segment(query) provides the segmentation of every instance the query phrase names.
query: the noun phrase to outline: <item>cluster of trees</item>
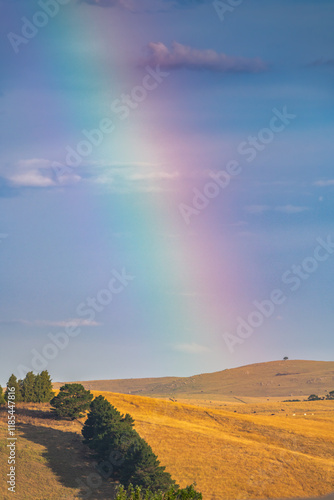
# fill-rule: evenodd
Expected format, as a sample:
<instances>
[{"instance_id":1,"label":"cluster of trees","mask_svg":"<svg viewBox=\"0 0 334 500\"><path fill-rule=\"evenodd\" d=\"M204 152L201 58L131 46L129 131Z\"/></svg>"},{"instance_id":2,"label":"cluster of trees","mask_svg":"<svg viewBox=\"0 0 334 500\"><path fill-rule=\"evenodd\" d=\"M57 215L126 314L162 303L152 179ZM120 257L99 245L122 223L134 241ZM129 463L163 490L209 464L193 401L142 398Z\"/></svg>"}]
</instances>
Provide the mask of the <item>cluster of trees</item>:
<instances>
[{"instance_id":1,"label":"cluster of trees","mask_svg":"<svg viewBox=\"0 0 334 500\"><path fill-rule=\"evenodd\" d=\"M93 395L80 384L65 384L51 401L56 418L67 418L72 420L84 416L84 412L89 409L88 415L82 430L84 442L95 454L98 464L98 469L102 477L120 481L121 486L118 492L117 500L202 500L202 495L196 491L192 485L184 489L180 489L170 475L160 463L152 449L145 440L141 438L134 428L134 421L129 414L123 415L101 395L93 399Z\"/></svg>"},{"instance_id":2,"label":"cluster of trees","mask_svg":"<svg viewBox=\"0 0 334 500\"><path fill-rule=\"evenodd\" d=\"M319 397L319 396L315 394L311 394L308 398L309 401L326 400L324 399L330 400L334 400L334 390L332 391L331 391L325 396L327 397Z\"/></svg>"},{"instance_id":3,"label":"cluster of trees","mask_svg":"<svg viewBox=\"0 0 334 500\"><path fill-rule=\"evenodd\" d=\"M40 403L49 402L54 395L52 388L52 382L49 374L46 370L36 375L32 371L28 372L23 380L17 380L16 376L13 373L9 378L7 384L7 388L14 388L15 392L15 402L35 402ZM7 389L5 393L0 385L0 404L4 404L7 399Z\"/></svg>"},{"instance_id":4,"label":"cluster of trees","mask_svg":"<svg viewBox=\"0 0 334 500\"><path fill-rule=\"evenodd\" d=\"M160 463L152 449L145 440L141 438L134 428L134 421L129 414L123 415L101 395L93 400L93 395L80 384L65 384L55 397L52 388L52 384L50 376L46 370L36 375L32 372L28 372L23 380L17 380L16 375L11 375L7 383L7 388L15 388L16 402L50 402L54 414L56 418L73 420L84 416L87 410L90 410L82 430L85 444L94 452L98 462L98 470L102 477L120 481L121 485L117 494L117 500L202 500L202 495L195 490L193 485L180 489L171 476ZM6 395L0 385L0 404L6 403Z\"/></svg>"}]
</instances>

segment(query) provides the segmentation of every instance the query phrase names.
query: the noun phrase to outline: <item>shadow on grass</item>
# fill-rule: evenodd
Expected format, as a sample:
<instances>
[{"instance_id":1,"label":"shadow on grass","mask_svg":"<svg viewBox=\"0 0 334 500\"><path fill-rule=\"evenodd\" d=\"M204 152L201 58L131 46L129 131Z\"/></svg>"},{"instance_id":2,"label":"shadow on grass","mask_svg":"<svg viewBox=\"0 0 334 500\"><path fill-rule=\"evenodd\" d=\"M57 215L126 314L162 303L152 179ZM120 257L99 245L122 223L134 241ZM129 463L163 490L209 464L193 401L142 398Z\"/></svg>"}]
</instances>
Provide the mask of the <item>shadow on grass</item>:
<instances>
[{"instance_id":1,"label":"shadow on grass","mask_svg":"<svg viewBox=\"0 0 334 500\"><path fill-rule=\"evenodd\" d=\"M16 407L16 414L24 417L28 417L40 419L53 419L54 417L53 413L51 412L50 407L48 404L32 404L27 407L27 405L22 406L24 405L17 404Z\"/></svg>"},{"instance_id":2,"label":"shadow on grass","mask_svg":"<svg viewBox=\"0 0 334 500\"><path fill-rule=\"evenodd\" d=\"M43 454L48 466L57 477L58 481L64 486L70 488L78 488L80 491L77 498L85 498L93 500L98 499L114 499L115 483L102 479L94 467L94 461L87 447L82 442L82 437L75 432L58 430L51 427L41 426L21 422L18 427L23 433L24 438L45 447ZM36 412L34 416L36 419Z\"/></svg>"}]
</instances>

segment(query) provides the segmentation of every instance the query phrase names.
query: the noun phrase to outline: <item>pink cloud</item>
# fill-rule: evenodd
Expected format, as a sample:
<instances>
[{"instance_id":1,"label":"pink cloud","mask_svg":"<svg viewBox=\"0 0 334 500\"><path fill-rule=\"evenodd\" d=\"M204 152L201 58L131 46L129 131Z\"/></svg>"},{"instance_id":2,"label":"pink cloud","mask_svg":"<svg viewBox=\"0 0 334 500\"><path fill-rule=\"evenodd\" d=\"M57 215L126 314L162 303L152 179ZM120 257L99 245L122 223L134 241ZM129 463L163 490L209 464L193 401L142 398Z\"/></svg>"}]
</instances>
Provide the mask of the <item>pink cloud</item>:
<instances>
[{"instance_id":1,"label":"pink cloud","mask_svg":"<svg viewBox=\"0 0 334 500\"><path fill-rule=\"evenodd\" d=\"M223 53L219 53L211 49L205 50L199 50L173 41L171 50L160 42L150 42L147 47L148 55L145 64L157 65L167 69L179 69L184 68L194 70L206 70L215 72L230 73L242 72L253 73L261 72L267 70L267 65L261 59L257 58L252 59L239 57L229 56Z\"/></svg>"}]
</instances>

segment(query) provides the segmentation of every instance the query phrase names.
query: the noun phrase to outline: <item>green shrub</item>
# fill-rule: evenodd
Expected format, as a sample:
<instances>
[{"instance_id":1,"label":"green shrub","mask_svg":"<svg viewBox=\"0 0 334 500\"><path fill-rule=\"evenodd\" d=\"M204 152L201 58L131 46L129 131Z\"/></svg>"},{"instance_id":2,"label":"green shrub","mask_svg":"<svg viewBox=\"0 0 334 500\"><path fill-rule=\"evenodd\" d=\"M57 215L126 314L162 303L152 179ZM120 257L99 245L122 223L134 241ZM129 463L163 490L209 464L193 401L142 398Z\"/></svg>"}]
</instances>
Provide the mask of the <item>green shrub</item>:
<instances>
[{"instance_id":1,"label":"green shrub","mask_svg":"<svg viewBox=\"0 0 334 500\"><path fill-rule=\"evenodd\" d=\"M93 396L89 390L85 390L81 384L66 384L60 388L60 392L50 402L52 410L56 417L64 419L69 419L73 420L77 418L81 418L88 409Z\"/></svg>"},{"instance_id":2,"label":"green shrub","mask_svg":"<svg viewBox=\"0 0 334 500\"><path fill-rule=\"evenodd\" d=\"M202 500L202 494L196 491L193 484L183 489L178 489L174 487L170 488L167 492L160 491L154 492L149 489L144 489L139 486L134 487L131 483L127 489L126 489L121 485L118 490L117 495L115 500Z\"/></svg>"}]
</instances>

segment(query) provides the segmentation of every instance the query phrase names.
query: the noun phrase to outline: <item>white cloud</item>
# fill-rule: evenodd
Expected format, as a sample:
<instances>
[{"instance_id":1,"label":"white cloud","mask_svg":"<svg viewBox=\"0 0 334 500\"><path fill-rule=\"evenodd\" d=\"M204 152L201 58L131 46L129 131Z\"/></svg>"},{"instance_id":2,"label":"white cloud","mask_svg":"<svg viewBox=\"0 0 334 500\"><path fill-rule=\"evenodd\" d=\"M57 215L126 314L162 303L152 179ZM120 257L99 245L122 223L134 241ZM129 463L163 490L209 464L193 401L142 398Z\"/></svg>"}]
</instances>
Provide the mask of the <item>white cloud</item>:
<instances>
[{"instance_id":1,"label":"white cloud","mask_svg":"<svg viewBox=\"0 0 334 500\"><path fill-rule=\"evenodd\" d=\"M175 350L187 353L194 354L202 353L211 351L211 349L206 346L201 345L196 343L186 343L182 344L175 344L173 347Z\"/></svg>"},{"instance_id":2,"label":"white cloud","mask_svg":"<svg viewBox=\"0 0 334 500\"><path fill-rule=\"evenodd\" d=\"M120 193L141 192L161 192L170 189L170 183L175 181L180 177L180 173L174 170L169 172L166 168L161 165L157 165L146 163L141 163L125 164L121 167L119 163L114 163L110 165L105 165L99 169L99 173L91 178L95 183L107 185L111 191Z\"/></svg>"},{"instance_id":3,"label":"white cloud","mask_svg":"<svg viewBox=\"0 0 334 500\"><path fill-rule=\"evenodd\" d=\"M62 167L59 163L44 159L38 158L26 159L18 161L16 164L12 166L10 172L4 170L3 175L6 180L15 187L28 187L45 188L56 187L73 184L78 182L82 179L75 172L68 169L61 174L57 176L57 170L61 169Z\"/></svg>"},{"instance_id":4,"label":"white cloud","mask_svg":"<svg viewBox=\"0 0 334 500\"><path fill-rule=\"evenodd\" d=\"M99 184L104 185L114 192L122 193L139 192L160 192L171 189L167 184L175 181L180 177L180 173L175 170L170 171L162 164L143 162L87 162L79 167L72 168L64 166L60 163L44 159L26 159L18 162L12 166L8 173L8 169L2 171L2 175L13 187L20 188L34 187L39 188L56 188L73 185L81 182Z\"/></svg>"},{"instance_id":5,"label":"white cloud","mask_svg":"<svg viewBox=\"0 0 334 500\"><path fill-rule=\"evenodd\" d=\"M9 179L14 186L21 187L50 187L55 185L55 181L48 177L39 173L38 171L30 171L30 172L13 175Z\"/></svg>"}]
</instances>

